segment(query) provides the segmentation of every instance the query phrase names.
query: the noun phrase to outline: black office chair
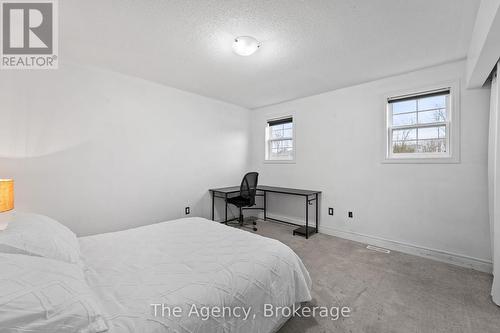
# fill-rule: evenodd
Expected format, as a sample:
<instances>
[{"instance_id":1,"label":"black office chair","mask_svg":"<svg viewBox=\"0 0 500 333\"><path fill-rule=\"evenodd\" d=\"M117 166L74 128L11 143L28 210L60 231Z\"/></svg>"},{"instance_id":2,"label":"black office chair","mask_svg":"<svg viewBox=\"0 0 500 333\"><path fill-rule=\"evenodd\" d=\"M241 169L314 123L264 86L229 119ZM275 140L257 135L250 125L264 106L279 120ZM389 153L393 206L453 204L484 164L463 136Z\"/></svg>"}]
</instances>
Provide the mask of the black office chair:
<instances>
[{"instance_id":1,"label":"black office chair","mask_svg":"<svg viewBox=\"0 0 500 333\"><path fill-rule=\"evenodd\" d=\"M227 199L227 203L232 204L239 208L239 215L238 222L241 227L244 227L243 211L243 207L250 207L255 205L255 198L257 189L258 177L258 172L248 172L243 178L240 188L240 192L238 196L232 197ZM255 226L257 222L253 221L253 230L257 232L257 228Z\"/></svg>"}]
</instances>

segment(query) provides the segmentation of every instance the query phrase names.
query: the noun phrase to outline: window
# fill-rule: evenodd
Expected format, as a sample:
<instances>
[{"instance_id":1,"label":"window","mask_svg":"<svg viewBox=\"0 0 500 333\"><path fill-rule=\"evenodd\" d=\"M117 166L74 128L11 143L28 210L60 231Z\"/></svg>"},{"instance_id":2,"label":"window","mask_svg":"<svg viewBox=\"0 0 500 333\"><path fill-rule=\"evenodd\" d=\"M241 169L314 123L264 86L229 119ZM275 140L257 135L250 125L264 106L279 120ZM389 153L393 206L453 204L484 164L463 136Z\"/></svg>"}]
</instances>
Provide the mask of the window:
<instances>
[{"instance_id":1,"label":"window","mask_svg":"<svg viewBox=\"0 0 500 333\"><path fill-rule=\"evenodd\" d=\"M392 159L451 158L452 146L452 142L451 138L452 130L451 124L452 120L451 95L451 88L445 88L421 93L396 97L388 98L387 111L387 148L386 159Z\"/></svg>"},{"instance_id":2,"label":"window","mask_svg":"<svg viewBox=\"0 0 500 333\"><path fill-rule=\"evenodd\" d=\"M293 118L291 117L290 117L268 121L266 129L266 160L271 161L294 161L294 135Z\"/></svg>"}]
</instances>

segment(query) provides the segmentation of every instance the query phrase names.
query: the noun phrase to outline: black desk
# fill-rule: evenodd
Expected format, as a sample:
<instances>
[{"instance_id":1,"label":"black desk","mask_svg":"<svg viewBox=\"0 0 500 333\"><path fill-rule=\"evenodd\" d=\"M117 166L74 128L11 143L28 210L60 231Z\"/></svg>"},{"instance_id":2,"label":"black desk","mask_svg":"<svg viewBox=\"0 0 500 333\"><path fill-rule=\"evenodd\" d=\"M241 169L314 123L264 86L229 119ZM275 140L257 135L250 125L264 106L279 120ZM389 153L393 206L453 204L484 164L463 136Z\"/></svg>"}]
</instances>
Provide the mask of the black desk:
<instances>
[{"instance_id":1,"label":"black desk","mask_svg":"<svg viewBox=\"0 0 500 333\"><path fill-rule=\"evenodd\" d=\"M263 196L263 207L249 207L243 209L252 209L263 210L264 214L264 220L271 220L294 225L296 224L286 221L267 217L267 193L276 193L300 196L305 198L305 209L306 213L305 222L305 226L302 226L294 230L292 234L296 235L297 234L303 236L307 239L310 234L318 233L318 222L319 218L318 205L319 195L321 191L308 190L259 185L257 188L257 192L256 196ZM229 195L239 193L241 187L237 186L230 186L232 187L218 188L209 190L212 194L212 220L214 220L215 202L215 198L220 198L225 200L225 214L223 223L226 223L235 219L229 220L227 218L227 200ZM309 205L314 201L315 203L315 209L316 213L315 218L315 227L309 226Z\"/></svg>"}]
</instances>

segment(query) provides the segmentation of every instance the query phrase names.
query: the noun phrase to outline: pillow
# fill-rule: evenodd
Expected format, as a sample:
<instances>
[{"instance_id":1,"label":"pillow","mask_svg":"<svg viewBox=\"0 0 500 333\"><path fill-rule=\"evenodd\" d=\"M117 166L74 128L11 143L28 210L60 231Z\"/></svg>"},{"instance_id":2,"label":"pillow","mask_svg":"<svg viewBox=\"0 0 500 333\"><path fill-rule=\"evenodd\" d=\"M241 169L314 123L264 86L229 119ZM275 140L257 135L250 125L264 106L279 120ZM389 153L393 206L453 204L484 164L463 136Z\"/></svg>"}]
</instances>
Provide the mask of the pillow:
<instances>
[{"instance_id":1,"label":"pillow","mask_svg":"<svg viewBox=\"0 0 500 333\"><path fill-rule=\"evenodd\" d=\"M82 269L77 265L44 258L24 255L0 253L0 332L32 332L49 333L68 332L91 333L104 332L108 330L100 304L94 297L85 279Z\"/></svg>"},{"instance_id":2,"label":"pillow","mask_svg":"<svg viewBox=\"0 0 500 333\"><path fill-rule=\"evenodd\" d=\"M78 241L75 234L69 229L58 222L46 216L36 214L22 213L15 213L7 229L0 231L0 253L22 254L49 258L64 261L70 263L80 263L80 250Z\"/></svg>"}]
</instances>

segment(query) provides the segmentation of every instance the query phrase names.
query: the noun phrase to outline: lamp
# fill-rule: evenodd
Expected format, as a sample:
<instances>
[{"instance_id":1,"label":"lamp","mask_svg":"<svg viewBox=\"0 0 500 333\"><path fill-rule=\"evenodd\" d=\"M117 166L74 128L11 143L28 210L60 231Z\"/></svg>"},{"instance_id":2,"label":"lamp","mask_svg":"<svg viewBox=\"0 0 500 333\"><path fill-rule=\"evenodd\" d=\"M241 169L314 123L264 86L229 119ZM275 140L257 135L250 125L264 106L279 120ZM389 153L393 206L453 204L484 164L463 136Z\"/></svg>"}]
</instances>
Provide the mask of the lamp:
<instances>
[{"instance_id":1,"label":"lamp","mask_svg":"<svg viewBox=\"0 0 500 333\"><path fill-rule=\"evenodd\" d=\"M14 181L11 179L0 179L0 213L12 210L14 207ZM8 224L8 221L3 221L0 218L0 230L5 230Z\"/></svg>"},{"instance_id":2,"label":"lamp","mask_svg":"<svg viewBox=\"0 0 500 333\"><path fill-rule=\"evenodd\" d=\"M233 51L237 54L241 56L248 56L253 54L254 53L261 47L262 43L253 37L249 36L239 36L234 39L233 44Z\"/></svg>"}]
</instances>

